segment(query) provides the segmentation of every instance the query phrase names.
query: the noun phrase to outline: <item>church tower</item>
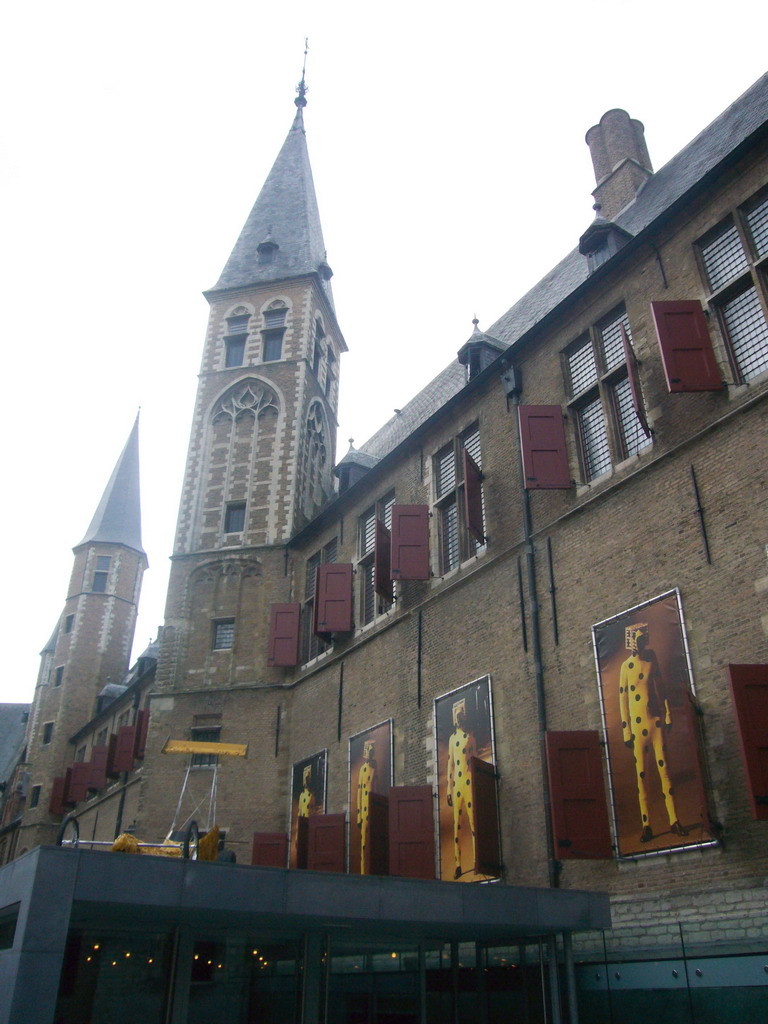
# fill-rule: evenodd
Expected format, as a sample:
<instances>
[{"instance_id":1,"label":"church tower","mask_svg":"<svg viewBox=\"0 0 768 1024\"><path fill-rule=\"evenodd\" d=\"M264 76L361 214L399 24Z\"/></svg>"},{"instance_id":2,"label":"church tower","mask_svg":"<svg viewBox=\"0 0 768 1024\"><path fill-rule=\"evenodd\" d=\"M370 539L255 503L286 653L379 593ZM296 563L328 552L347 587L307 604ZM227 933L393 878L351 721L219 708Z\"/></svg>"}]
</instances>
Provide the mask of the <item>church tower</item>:
<instances>
[{"instance_id":1,"label":"church tower","mask_svg":"<svg viewBox=\"0 0 768 1024\"><path fill-rule=\"evenodd\" d=\"M98 695L108 683L121 683L128 671L143 575L148 563L141 541L138 429L138 416L84 537L74 549L73 569L64 608L52 635L41 654L41 663L27 729L25 758L29 775L29 788L17 851L54 841L60 817L49 812L54 777L61 777L77 755L69 739L95 714Z\"/></svg>"},{"instance_id":2,"label":"church tower","mask_svg":"<svg viewBox=\"0 0 768 1024\"><path fill-rule=\"evenodd\" d=\"M337 420L339 358L346 347L336 319L326 255L304 131L305 84L302 77L291 127L216 285L206 293L210 308L177 526L157 683L161 690L213 689L269 682L275 671L267 669L264 627L270 602L290 599L284 545L332 496Z\"/></svg>"}]
</instances>

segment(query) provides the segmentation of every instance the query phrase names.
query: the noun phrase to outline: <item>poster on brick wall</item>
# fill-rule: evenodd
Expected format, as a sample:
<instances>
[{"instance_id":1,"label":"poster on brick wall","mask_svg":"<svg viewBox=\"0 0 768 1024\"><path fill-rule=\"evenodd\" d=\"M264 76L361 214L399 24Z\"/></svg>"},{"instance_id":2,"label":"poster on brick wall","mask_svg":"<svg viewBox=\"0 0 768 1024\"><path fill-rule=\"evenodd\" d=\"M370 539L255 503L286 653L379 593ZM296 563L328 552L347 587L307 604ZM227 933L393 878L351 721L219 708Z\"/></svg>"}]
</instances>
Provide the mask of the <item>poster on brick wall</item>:
<instances>
[{"instance_id":1,"label":"poster on brick wall","mask_svg":"<svg viewBox=\"0 0 768 1024\"><path fill-rule=\"evenodd\" d=\"M350 820L349 843L349 872L364 874L376 873L375 868L378 862L386 863L387 851L386 817L375 814L375 796L387 796L393 783L392 720L389 719L349 738L349 806Z\"/></svg>"},{"instance_id":2,"label":"poster on brick wall","mask_svg":"<svg viewBox=\"0 0 768 1024\"><path fill-rule=\"evenodd\" d=\"M438 830L440 879L467 882L484 880L490 876L475 872L476 854L476 815L472 800L471 757L495 764L495 753L490 675L436 698L434 708L438 786Z\"/></svg>"},{"instance_id":3,"label":"poster on brick wall","mask_svg":"<svg viewBox=\"0 0 768 1024\"><path fill-rule=\"evenodd\" d=\"M608 759L613 816L618 856L635 856L714 843L709 820L699 752L698 727L692 698L694 694L679 591L674 589L593 626L593 639Z\"/></svg>"},{"instance_id":4,"label":"poster on brick wall","mask_svg":"<svg viewBox=\"0 0 768 1024\"><path fill-rule=\"evenodd\" d=\"M299 821L313 815L326 813L327 748L315 754L293 764L291 796L290 865L293 869L299 865Z\"/></svg>"}]
</instances>

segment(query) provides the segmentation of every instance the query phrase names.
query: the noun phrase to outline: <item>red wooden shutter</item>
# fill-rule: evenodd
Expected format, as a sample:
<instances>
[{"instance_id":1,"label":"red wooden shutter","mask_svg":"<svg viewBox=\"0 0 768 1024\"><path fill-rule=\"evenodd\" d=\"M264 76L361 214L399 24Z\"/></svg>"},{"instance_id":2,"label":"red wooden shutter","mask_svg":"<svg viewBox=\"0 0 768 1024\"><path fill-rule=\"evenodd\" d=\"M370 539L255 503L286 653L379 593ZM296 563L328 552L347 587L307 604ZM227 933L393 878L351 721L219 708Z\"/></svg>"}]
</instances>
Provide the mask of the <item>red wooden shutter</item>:
<instances>
[{"instance_id":1,"label":"red wooden shutter","mask_svg":"<svg viewBox=\"0 0 768 1024\"><path fill-rule=\"evenodd\" d=\"M479 874L497 876L501 874L501 853L498 821L497 778L495 765L472 756L470 764L472 801L475 814L475 872Z\"/></svg>"},{"instance_id":2,"label":"red wooden shutter","mask_svg":"<svg viewBox=\"0 0 768 1024\"><path fill-rule=\"evenodd\" d=\"M285 868L288 862L288 836L284 833L253 833L252 857L251 864L255 866L261 866Z\"/></svg>"},{"instance_id":3,"label":"red wooden shutter","mask_svg":"<svg viewBox=\"0 0 768 1024\"><path fill-rule=\"evenodd\" d=\"M308 841L307 868L311 870L343 873L345 869L346 823L344 814L331 814L327 815L313 815L308 818Z\"/></svg>"},{"instance_id":4,"label":"red wooden shutter","mask_svg":"<svg viewBox=\"0 0 768 1024\"><path fill-rule=\"evenodd\" d=\"M389 795L389 871L391 875L415 878L435 879L435 831L433 793L430 786L403 786L390 788Z\"/></svg>"},{"instance_id":5,"label":"red wooden shutter","mask_svg":"<svg viewBox=\"0 0 768 1024\"><path fill-rule=\"evenodd\" d=\"M680 300L676 301L658 301L651 304L669 393L681 392L720 391L723 387L722 377L714 353L705 315L700 302L696 300Z\"/></svg>"},{"instance_id":6,"label":"red wooden shutter","mask_svg":"<svg viewBox=\"0 0 768 1024\"><path fill-rule=\"evenodd\" d=\"M320 566L317 573L316 612L317 625L316 634L323 636L335 633L347 633L353 631L353 603L352 590L353 568L352 563L327 563Z\"/></svg>"},{"instance_id":7,"label":"red wooden shutter","mask_svg":"<svg viewBox=\"0 0 768 1024\"><path fill-rule=\"evenodd\" d=\"M519 405L518 417L525 483L527 489L569 489L572 483L568 461L562 410L560 406L529 406Z\"/></svg>"},{"instance_id":8,"label":"red wooden shutter","mask_svg":"<svg viewBox=\"0 0 768 1024\"><path fill-rule=\"evenodd\" d=\"M72 765L68 794L73 803L78 803L86 799L90 774L90 762L79 762Z\"/></svg>"},{"instance_id":9,"label":"red wooden shutter","mask_svg":"<svg viewBox=\"0 0 768 1024\"><path fill-rule=\"evenodd\" d=\"M390 532L382 522L377 519L375 523L374 570L374 589L384 600L392 602L393 597L393 588L391 570L391 537Z\"/></svg>"},{"instance_id":10,"label":"red wooden shutter","mask_svg":"<svg viewBox=\"0 0 768 1024\"><path fill-rule=\"evenodd\" d=\"M108 740L108 751L106 771L107 775L111 778L115 778L119 776L119 770L115 765L115 761L117 753L117 736L111 733Z\"/></svg>"},{"instance_id":11,"label":"red wooden shutter","mask_svg":"<svg viewBox=\"0 0 768 1024\"><path fill-rule=\"evenodd\" d=\"M430 578L429 537L429 507L425 505L392 505L391 539L391 574L393 579L406 580L426 580Z\"/></svg>"},{"instance_id":12,"label":"red wooden shutter","mask_svg":"<svg viewBox=\"0 0 768 1024\"><path fill-rule=\"evenodd\" d=\"M482 501L482 473L467 449L465 447L462 451L464 482L465 519L467 528L474 538L481 544L485 542Z\"/></svg>"},{"instance_id":13,"label":"red wooden shutter","mask_svg":"<svg viewBox=\"0 0 768 1024\"><path fill-rule=\"evenodd\" d=\"M642 429L646 437L650 438L651 432L646 419L639 377L638 364L632 347L623 324L621 324L620 328L625 359L630 387L633 408Z\"/></svg>"},{"instance_id":14,"label":"red wooden shutter","mask_svg":"<svg viewBox=\"0 0 768 1024\"><path fill-rule=\"evenodd\" d=\"M295 865L297 869L306 869L308 865L308 826L309 818L305 817L298 817L296 825L296 863Z\"/></svg>"},{"instance_id":15,"label":"red wooden shutter","mask_svg":"<svg viewBox=\"0 0 768 1024\"><path fill-rule=\"evenodd\" d=\"M768 820L768 664L734 664L728 666L728 670L739 732L741 751L747 782L753 818L760 820Z\"/></svg>"},{"instance_id":16,"label":"red wooden shutter","mask_svg":"<svg viewBox=\"0 0 768 1024\"><path fill-rule=\"evenodd\" d=\"M91 791L97 791L105 787L107 782L107 769L109 750L109 746L94 746L91 751L90 770L87 788Z\"/></svg>"},{"instance_id":17,"label":"red wooden shutter","mask_svg":"<svg viewBox=\"0 0 768 1024\"><path fill-rule=\"evenodd\" d=\"M66 809L66 805L64 800L65 790L65 776L53 778L50 800L49 803L49 809L52 814L61 815L65 813Z\"/></svg>"},{"instance_id":18,"label":"red wooden shutter","mask_svg":"<svg viewBox=\"0 0 768 1024\"><path fill-rule=\"evenodd\" d=\"M149 709L141 709L137 711L136 726L136 737L134 753L135 758L140 759L144 759L149 722Z\"/></svg>"},{"instance_id":19,"label":"red wooden shutter","mask_svg":"<svg viewBox=\"0 0 768 1024\"><path fill-rule=\"evenodd\" d=\"M613 855L603 777L601 748L598 733L594 731L546 732L546 749L552 818L555 859L610 859Z\"/></svg>"},{"instance_id":20,"label":"red wooden shutter","mask_svg":"<svg viewBox=\"0 0 768 1024\"><path fill-rule=\"evenodd\" d=\"M711 834L712 826L708 808L708 802L700 765L700 736L697 713L691 700L686 696L682 705L671 707L672 727L676 744L680 750L690 750L695 758L695 772L691 780L691 786L696 802L695 810L699 819L695 822L687 819L684 823L689 829L699 827Z\"/></svg>"},{"instance_id":21,"label":"red wooden shutter","mask_svg":"<svg viewBox=\"0 0 768 1024\"><path fill-rule=\"evenodd\" d=\"M129 771L133 768L134 760L134 752L136 740L136 726L123 726L118 730L116 747L113 767L116 772L122 772Z\"/></svg>"},{"instance_id":22,"label":"red wooden shutter","mask_svg":"<svg viewBox=\"0 0 768 1024\"><path fill-rule=\"evenodd\" d=\"M72 769L70 767L66 769L64 777L63 796L63 802L66 807L74 806L75 801L74 801L70 792L71 785Z\"/></svg>"},{"instance_id":23,"label":"red wooden shutter","mask_svg":"<svg viewBox=\"0 0 768 1024\"><path fill-rule=\"evenodd\" d=\"M365 855L365 875L389 875L389 800L388 796L374 792L370 792L368 800L369 817L368 834Z\"/></svg>"},{"instance_id":24,"label":"red wooden shutter","mask_svg":"<svg viewBox=\"0 0 768 1024\"><path fill-rule=\"evenodd\" d=\"M270 617L268 647L268 666L296 666L299 661L299 644L301 605L297 603L278 603L270 605Z\"/></svg>"}]
</instances>

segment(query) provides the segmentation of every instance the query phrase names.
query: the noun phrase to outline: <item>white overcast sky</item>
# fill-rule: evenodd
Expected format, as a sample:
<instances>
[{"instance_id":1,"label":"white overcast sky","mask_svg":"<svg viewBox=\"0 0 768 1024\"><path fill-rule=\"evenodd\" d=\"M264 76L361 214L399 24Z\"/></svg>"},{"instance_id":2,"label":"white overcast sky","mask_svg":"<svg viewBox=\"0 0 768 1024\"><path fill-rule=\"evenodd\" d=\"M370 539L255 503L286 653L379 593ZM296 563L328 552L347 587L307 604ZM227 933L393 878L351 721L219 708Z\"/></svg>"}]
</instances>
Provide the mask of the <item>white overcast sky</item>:
<instances>
[{"instance_id":1,"label":"white overcast sky","mask_svg":"<svg viewBox=\"0 0 768 1024\"><path fill-rule=\"evenodd\" d=\"M143 534L149 558L135 647L138 654L161 622L179 493L207 315L202 291L215 283L291 123L305 35L309 37L307 134L340 324L350 347L341 368L340 452L352 436L358 445L452 358L471 332L474 314L485 329L572 247L592 219L593 171L583 135L605 110L619 106L644 123L653 166L660 167L765 71L766 9L762 0L740 5L737 25L722 4L665 0L530 4L418 0L250 2L44 0L6 4L0 19L0 218L3 348L2 455L4 471L1 700L31 700L41 650L61 613L73 558L140 406Z\"/></svg>"}]
</instances>

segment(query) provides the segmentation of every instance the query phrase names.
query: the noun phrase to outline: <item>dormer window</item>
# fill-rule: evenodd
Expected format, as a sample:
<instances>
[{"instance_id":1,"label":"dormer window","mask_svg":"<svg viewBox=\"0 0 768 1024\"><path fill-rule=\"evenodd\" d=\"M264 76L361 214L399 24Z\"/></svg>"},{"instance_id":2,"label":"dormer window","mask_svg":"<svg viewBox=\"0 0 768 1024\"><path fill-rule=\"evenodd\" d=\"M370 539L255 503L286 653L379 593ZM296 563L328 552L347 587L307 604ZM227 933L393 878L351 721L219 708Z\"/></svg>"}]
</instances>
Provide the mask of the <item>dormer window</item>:
<instances>
[{"instance_id":1,"label":"dormer window","mask_svg":"<svg viewBox=\"0 0 768 1024\"><path fill-rule=\"evenodd\" d=\"M279 247L270 237L268 237L258 245L257 248L259 263L263 265L273 263L275 258L275 255Z\"/></svg>"},{"instance_id":2,"label":"dormer window","mask_svg":"<svg viewBox=\"0 0 768 1024\"><path fill-rule=\"evenodd\" d=\"M285 323L287 311L286 307L282 306L277 308L269 309L264 312L264 321L265 327L262 333L262 362L281 360L283 338L285 331Z\"/></svg>"}]
</instances>

